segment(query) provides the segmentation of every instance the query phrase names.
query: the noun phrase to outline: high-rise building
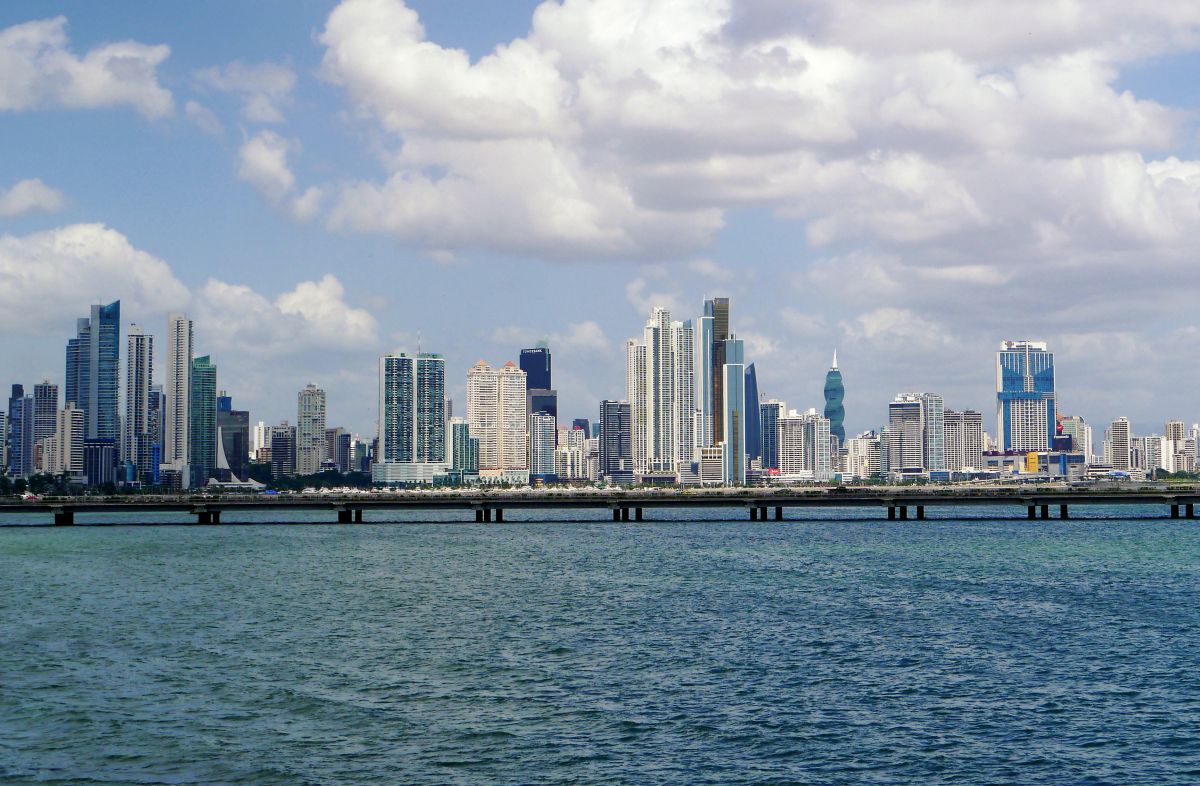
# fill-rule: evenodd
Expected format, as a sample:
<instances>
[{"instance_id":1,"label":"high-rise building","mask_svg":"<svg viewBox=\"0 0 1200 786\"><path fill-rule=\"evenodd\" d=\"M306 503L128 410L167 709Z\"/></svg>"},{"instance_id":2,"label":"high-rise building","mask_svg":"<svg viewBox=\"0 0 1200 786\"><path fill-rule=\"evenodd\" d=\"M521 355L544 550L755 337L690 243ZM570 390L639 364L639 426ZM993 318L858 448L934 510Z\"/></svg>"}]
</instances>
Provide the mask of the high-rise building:
<instances>
[{"instance_id":1,"label":"high-rise building","mask_svg":"<svg viewBox=\"0 0 1200 786\"><path fill-rule=\"evenodd\" d=\"M1001 450L1029 452L1049 450L1056 431L1056 402L1053 353L1048 351L1046 342L1024 341L1004 341L996 357L997 403L997 438Z\"/></svg>"},{"instance_id":2,"label":"high-rise building","mask_svg":"<svg viewBox=\"0 0 1200 786\"><path fill-rule=\"evenodd\" d=\"M250 435L249 412L233 409L230 397L223 394L217 397L216 425L217 435L216 477L222 482L246 482L249 478L249 439Z\"/></svg>"},{"instance_id":3,"label":"high-rise building","mask_svg":"<svg viewBox=\"0 0 1200 786\"><path fill-rule=\"evenodd\" d=\"M431 483L436 475L443 474L449 467L446 430L445 361L440 354L422 353L414 356L403 354L382 356L379 366L379 397L378 450L372 471L375 482L394 483ZM525 401L522 394L521 405L523 413Z\"/></svg>"},{"instance_id":4,"label":"high-rise building","mask_svg":"<svg viewBox=\"0 0 1200 786\"><path fill-rule=\"evenodd\" d=\"M452 469L461 473L466 480L477 477L479 472L478 439L471 436L469 424L465 418L454 418L450 420L452 455Z\"/></svg>"},{"instance_id":5,"label":"high-rise building","mask_svg":"<svg viewBox=\"0 0 1200 786\"><path fill-rule=\"evenodd\" d=\"M761 429L761 458L763 471L777 470L780 468L779 436L778 429L779 419L785 416L786 406L783 401L773 399L763 402L759 405Z\"/></svg>"},{"instance_id":6,"label":"high-rise building","mask_svg":"<svg viewBox=\"0 0 1200 786\"><path fill-rule=\"evenodd\" d=\"M812 408L802 414L793 410L778 419L779 474L783 479L828 481L833 475L829 420Z\"/></svg>"},{"instance_id":7,"label":"high-rise building","mask_svg":"<svg viewBox=\"0 0 1200 786\"><path fill-rule=\"evenodd\" d=\"M84 464L85 442L85 413L72 402L67 402L64 408L56 414L56 433L50 440L53 446L48 452L50 454L46 463L48 473L57 476L65 475L76 480L82 479L85 469Z\"/></svg>"},{"instance_id":8,"label":"high-rise building","mask_svg":"<svg viewBox=\"0 0 1200 786\"><path fill-rule=\"evenodd\" d=\"M536 412L530 416L529 432L530 436L530 475L545 481L552 481L555 475L556 425L554 416L543 412Z\"/></svg>"},{"instance_id":9,"label":"high-rise building","mask_svg":"<svg viewBox=\"0 0 1200 786\"><path fill-rule=\"evenodd\" d=\"M190 412L191 370L193 358L193 326L186 314L169 314L166 338L166 367L164 385L164 424L163 463L164 467L179 473L182 483L186 485L190 480L190 472L187 466L190 456Z\"/></svg>"},{"instance_id":10,"label":"high-rise building","mask_svg":"<svg viewBox=\"0 0 1200 786\"><path fill-rule=\"evenodd\" d=\"M745 391L744 349L742 339L730 338L725 341L722 355L724 376L722 387L723 402L722 419L724 483L728 485L744 485L746 481L746 469L747 407Z\"/></svg>"},{"instance_id":11,"label":"high-rise building","mask_svg":"<svg viewBox=\"0 0 1200 786\"><path fill-rule=\"evenodd\" d=\"M27 477L34 473L34 397L25 395L23 385L13 384L8 405L8 472L11 477Z\"/></svg>"},{"instance_id":12,"label":"high-rise building","mask_svg":"<svg viewBox=\"0 0 1200 786\"><path fill-rule=\"evenodd\" d=\"M900 394L889 406L888 443L889 456L888 461L891 472L898 475L919 475L927 470L926 441L927 418L922 394Z\"/></svg>"},{"instance_id":13,"label":"high-rise building","mask_svg":"<svg viewBox=\"0 0 1200 786\"><path fill-rule=\"evenodd\" d=\"M1128 471L1133 468L1132 443L1132 437L1129 420L1125 417L1119 417L1110 424L1106 441L1109 447L1109 462L1115 471Z\"/></svg>"},{"instance_id":14,"label":"high-rise building","mask_svg":"<svg viewBox=\"0 0 1200 786\"><path fill-rule=\"evenodd\" d=\"M48 381L44 381L34 386L33 401L33 439L35 444L40 441L55 434L57 423L57 414L59 406L58 398L59 386Z\"/></svg>"},{"instance_id":15,"label":"high-rise building","mask_svg":"<svg viewBox=\"0 0 1200 786\"><path fill-rule=\"evenodd\" d=\"M77 336L67 342L66 365L65 398L84 412L87 439L111 439L116 445L119 441L119 359L120 301L105 305L92 305L90 316L77 319Z\"/></svg>"},{"instance_id":16,"label":"high-rise building","mask_svg":"<svg viewBox=\"0 0 1200 786\"><path fill-rule=\"evenodd\" d=\"M691 322L673 322L667 309L655 308L644 328L642 341L630 340L627 344L627 391L631 409L635 471L639 474L650 472L677 472L680 466L693 460L695 451L694 420L695 403L694 342Z\"/></svg>"},{"instance_id":17,"label":"high-rise building","mask_svg":"<svg viewBox=\"0 0 1200 786\"><path fill-rule=\"evenodd\" d=\"M8 418L6 412L0 412L0 477L7 473L8 465L8 440L9 436L8 425Z\"/></svg>"},{"instance_id":18,"label":"high-rise building","mask_svg":"<svg viewBox=\"0 0 1200 786\"><path fill-rule=\"evenodd\" d=\"M632 445L631 404L626 401L605 400L600 402L598 447L599 451L599 474L611 483L632 484L634 471L633 449Z\"/></svg>"},{"instance_id":19,"label":"high-rise building","mask_svg":"<svg viewBox=\"0 0 1200 786\"><path fill-rule=\"evenodd\" d=\"M468 420L471 435L479 440L479 469L481 478L522 483L528 481L528 428L526 374L510 361L502 369L492 369L485 361L480 361L468 371Z\"/></svg>"},{"instance_id":20,"label":"high-rise building","mask_svg":"<svg viewBox=\"0 0 1200 786\"><path fill-rule=\"evenodd\" d=\"M540 342L535 348L521 349L519 359L519 369L526 373L527 390L553 390L552 377L552 362L550 350L546 342Z\"/></svg>"},{"instance_id":21,"label":"high-rise building","mask_svg":"<svg viewBox=\"0 0 1200 786\"><path fill-rule=\"evenodd\" d=\"M746 405L746 451L749 461L762 460L762 432L761 415L759 407L760 400L757 381L756 369L753 362L746 366L744 386Z\"/></svg>"},{"instance_id":22,"label":"high-rise building","mask_svg":"<svg viewBox=\"0 0 1200 786\"><path fill-rule=\"evenodd\" d=\"M270 428L270 451L271 473L272 478L276 479L296 476L296 428L285 422Z\"/></svg>"},{"instance_id":23,"label":"high-rise building","mask_svg":"<svg viewBox=\"0 0 1200 786\"><path fill-rule=\"evenodd\" d=\"M833 355L831 366L827 373L824 388L824 396L825 402L824 415L830 422L831 434L837 438L839 445L843 444L846 439L844 424L845 413L844 408L844 387L842 377L838 365L836 350Z\"/></svg>"},{"instance_id":24,"label":"high-rise building","mask_svg":"<svg viewBox=\"0 0 1200 786\"><path fill-rule=\"evenodd\" d=\"M572 422L572 428L584 430L585 439L595 437L592 431L590 420L587 418L575 418Z\"/></svg>"},{"instance_id":25,"label":"high-rise building","mask_svg":"<svg viewBox=\"0 0 1200 786\"><path fill-rule=\"evenodd\" d=\"M946 410L944 414L944 462L946 470L957 472L969 469L982 469L983 440L982 423L982 414L970 410L962 411Z\"/></svg>"},{"instance_id":26,"label":"high-rise building","mask_svg":"<svg viewBox=\"0 0 1200 786\"><path fill-rule=\"evenodd\" d=\"M881 460L882 454L880 437L874 431L869 431L848 440L846 445L847 455L844 471L848 474L860 478L868 478L879 477L883 474Z\"/></svg>"},{"instance_id":27,"label":"high-rise building","mask_svg":"<svg viewBox=\"0 0 1200 786\"><path fill-rule=\"evenodd\" d=\"M946 467L944 455L944 403L941 395L929 393L921 393L920 395L924 409L925 425L924 437L925 441L925 470L930 471L944 471Z\"/></svg>"},{"instance_id":28,"label":"high-rise building","mask_svg":"<svg viewBox=\"0 0 1200 786\"><path fill-rule=\"evenodd\" d=\"M211 362L210 356L206 355L193 359L189 376L189 388L188 397L189 415L188 432L189 452L188 467L190 476L189 487L203 487L214 474L216 467L217 441L216 416L217 408L217 366Z\"/></svg>"},{"instance_id":29,"label":"high-rise building","mask_svg":"<svg viewBox=\"0 0 1200 786\"><path fill-rule=\"evenodd\" d=\"M296 432L296 474L303 476L315 474L320 471L324 448L326 425L326 392L310 382L297 396L298 408Z\"/></svg>"},{"instance_id":30,"label":"high-rise building","mask_svg":"<svg viewBox=\"0 0 1200 786\"><path fill-rule=\"evenodd\" d=\"M142 436L150 434L150 394L153 383L153 364L154 344L152 335L145 334L138 325L130 325L127 341L126 361L125 410L123 429L122 455L125 463L137 470L145 471L147 457L140 456L140 448L146 443Z\"/></svg>"},{"instance_id":31,"label":"high-rise building","mask_svg":"<svg viewBox=\"0 0 1200 786\"><path fill-rule=\"evenodd\" d=\"M723 369L726 362L725 353L725 341L730 338L729 328L730 303L729 298L713 298L704 301L705 329L710 332L706 338L706 358L710 375L705 378L706 390L706 402L709 408L707 420L711 422L711 438L704 444L716 445L724 440L724 426L720 419L724 404L723 388L725 377Z\"/></svg>"}]
</instances>

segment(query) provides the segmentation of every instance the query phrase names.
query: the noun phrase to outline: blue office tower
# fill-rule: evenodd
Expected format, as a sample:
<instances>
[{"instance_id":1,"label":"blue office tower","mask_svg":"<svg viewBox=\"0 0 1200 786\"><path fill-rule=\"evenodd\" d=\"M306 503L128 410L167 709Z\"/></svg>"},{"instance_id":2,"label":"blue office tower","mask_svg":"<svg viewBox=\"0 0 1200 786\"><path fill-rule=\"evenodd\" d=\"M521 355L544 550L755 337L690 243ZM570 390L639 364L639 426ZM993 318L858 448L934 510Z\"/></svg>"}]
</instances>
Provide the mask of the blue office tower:
<instances>
[{"instance_id":1,"label":"blue office tower","mask_svg":"<svg viewBox=\"0 0 1200 786\"><path fill-rule=\"evenodd\" d=\"M67 342L66 355L65 403L73 403L84 413L85 435L87 439L111 440L115 444L119 444L120 424L118 412L120 394L119 375L120 300L106 305L92 305L90 317L77 319L77 336Z\"/></svg>"},{"instance_id":2,"label":"blue office tower","mask_svg":"<svg viewBox=\"0 0 1200 786\"><path fill-rule=\"evenodd\" d=\"M845 413L843 404L844 398L844 387L835 351L833 357L832 363L825 380L824 395L825 400L824 417L830 421L830 434L837 437L839 446L845 445L845 432L844 423Z\"/></svg>"},{"instance_id":3,"label":"blue office tower","mask_svg":"<svg viewBox=\"0 0 1200 786\"><path fill-rule=\"evenodd\" d=\"M1056 432L1056 402L1053 353L1048 350L1045 342L1020 341L1004 341L997 353L997 434L1001 450L1008 451L1028 452L1048 450Z\"/></svg>"},{"instance_id":4,"label":"blue office tower","mask_svg":"<svg viewBox=\"0 0 1200 786\"><path fill-rule=\"evenodd\" d=\"M540 342L536 348L521 349L519 363L520 369L526 373L526 390L553 390L552 379L551 354L546 342Z\"/></svg>"},{"instance_id":5,"label":"blue office tower","mask_svg":"<svg viewBox=\"0 0 1200 786\"><path fill-rule=\"evenodd\" d=\"M751 363L746 367L744 384L746 408L746 451L749 460L762 459L762 443L761 436L762 432L757 381L755 364Z\"/></svg>"}]
</instances>

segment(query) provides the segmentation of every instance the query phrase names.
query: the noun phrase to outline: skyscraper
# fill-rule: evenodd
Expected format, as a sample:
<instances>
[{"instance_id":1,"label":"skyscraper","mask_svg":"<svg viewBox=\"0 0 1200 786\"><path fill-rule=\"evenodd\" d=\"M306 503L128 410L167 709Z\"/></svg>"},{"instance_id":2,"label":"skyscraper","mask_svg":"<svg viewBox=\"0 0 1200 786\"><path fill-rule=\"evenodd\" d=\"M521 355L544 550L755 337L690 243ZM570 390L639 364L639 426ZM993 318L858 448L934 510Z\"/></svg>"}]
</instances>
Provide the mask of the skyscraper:
<instances>
[{"instance_id":1,"label":"skyscraper","mask_svg":"<svg viewBox=\"0 0 1200 786\"><path fill-rule=\"evenodd\" d=\"M962 471L968 468L982 469L982 414L971 410L961 411L945 410L944 415L944 459L945 469L954 472Z\"/></svg>"},{"instance_id":2,"label":"skyscraper","mask_svg":"<svg viewBox=\"0 0 1200 786\"><path fill-rule=\"evenodd\" d=\"M715 445L724 440L724 427L720 418L724 405L723 387L725 378L723 369L726 362L725 351L725 341L730 338L729 330L730 298L712 298L704 302L704 315L711 320L711 331L708 355L711 372L710 406L712 436L708 444Z\"/></svg>"},{"instance_id":3,"label":"skyscraper","mask_svg":"<svg viewBox=\"0 0 1200 786\"><path fill-rule=\"evenodd\" d=\"M691 322L673 322L668 309L654 308L644 328L642 341L630 340L627 344L627 392L631 410L635 472L640 474L648 472L676 472L680 464L692 462L695 450L695 406L694 341Z\"/></svg>"},{"instance_id":4,"label":"skyscraper","mask_svg":"<svg viewBox=\"0 0 1200 786\"><path fill-rule=\"evenodd\" d=\"M746 414L744 352L742 339L730 338L725 341L722 355L724 379L722 386L723 405L722 416L724 483L728 485L744 485L746 480Z\"/></svg>"},{"instance_id":5,"label":"skyscraper","mask_svg":"<svg viewBox=\"0 0 1200 786\"><path fill-rule=\"evenodd\" d=\"M302 476L315 474L320 471L325 442L326 420L326 392L310 382L297 396L296 457L296 473Z\"/></svg>"},{"instance_id":6,"label":"skyscraper","mask_svg":"<svg viewBox=\"0 0 1200 786\"><path fill-rule=\"evenodd\" d=\"M1048 351L1046 342L1022 341L1004 341L996 357L997 401L997 437L1001 451L1020 451L1027 452L1048 450L1056 431L1056 403L1053 353Z\"/></svg>"},{"instance_id":7,"label":"skyscraper","mask_svg":"<svg viewBox=\"0 0 1200 786\"><path fill-rule=\"evenodd\" d=\"M630 402L624 401L605 400L600 402L599 419L599 474L611 483L629 484L633 482L634 463L633 458Z\"/></svg>"},{"instance_id":8,"label":"skyscraper","mask_svg":"<svg viewBox=\"0 0 1200 786\"><path fill-rule=\"evenodd\" d=\"M188 397L189 415L188 421L189 449L188 467L190 475L189 487L202 487L213 476L216 465L217 441L216 418L217 368L211 361L210 356L206 355L194 359L191 366Z\"/></svg>"},{"instance_id":9,"label":"skyscraper","mask_svg":"<svg viewBox=\"0 0 1200 786\"><path fill-rule=\"evenodd\" d=\"M838 366L836 350L833 355L831 366L826 376L824 391L825 406L823 415L830 420L830 433L837 438L839 445L846 442L844 423L845 412L843 404L844 398L844 387L842 377Z\"/></svg>"},{"instance_id":10,"label":"skyscraper","mask_svg":"<svg viewBox=\"0 0 1200 786\"><path fill-rule=\"evenodd\" d=\"M762 430L756 370L754 363L750 363L746 368L744 385L746 405L746 452L749 460L762 459Z\"/></svg>"},{"instance_id":11,"label":"skyscraper","mask_svg":"<svg viewBox=\"0 0 1200 786\"><path fill-rule=\"evenodd\" d=\"M296 428L285 422L270 428L271 477L276 478L292 477L296 475Z\"/></svg>"},{"instance_id":12,"label":"skyscraper","mask_svg":"<svg viewBox=\"0 0 1200 786\"><path fill-rule=\"evenodd\" d=\"M223 482L246 482L249 478L249 411L233 410L231 399L223 393L217 399L216 424L217 434L216 477Z\"/></svg>"},{"instance_id":13,"label":"skyscraper","mask_svg":"<svg viewBox=\"0 0 1200 786\"><path fill-rule=\"evenodd\" d=\"M34 423L34 397L25 395L23 384L12 385L8 406L8 474L13 477L27 477L33 473Z\"/></svg>"},{"instance_id":14,"label":"skyscraper","mask_svg":"<svg viewBox=\"0 0 1200 786\"><path fill-rule=\"evenodd\" d=\"M527 385L527 390L553 390L552 377L552 366L550 350L546 342L541 342L535 347L520 350L519 363L520 370L526 373Z\"/></svg>"},{"instance_id":15,"label":"skyscraper","mask_svg":"<svg viewBox=\"0 0 1200 786\"><path fill-rule=\"evenodd\" d=\"M759 404L761 431L761 465L764 470L776 470L780 469L779 436L779 419L785 415L785 402L773 399Z\"/></svg>"},{"instance_id":16,"label":"skyscraper","mask_svg":"<svg viewBox=\"0 0 1200 786\"><path fill-rule=\"evenodd\" d=\"M1129 420L1125 417L1119 417L1110 424L1107 442L1109 446L1109 459L1113 470L1128 472L1132 467L1132 437Z\"/></svg>"},{"instance_id":17,"label":"skyscraper","mask_svg":"<svg viewBox=\"0 0 1200 786\"><path fill-rule=\"evenodd\" d=\"M399 483L431 483L435 475L444 473L449 466L446 435L445 360L440 354L422 353L414 356L406 354L388 355L381 358L379 366L379 395L378 452L372 473L376 482Z\"/></svg>"},{"instance_id":18,"label":"skyscraper","mask_svg":"<svg viewBox=\"0 0 1200 786\"><path fill-rule=\"evenodd\" d=\"M503 368L495 370L482 360L468 371L468 420L471 435L479 440L479 469L481 478L522 483L528 481L528 428L526 374L509 361Z\"/></svg>"},{"instance_id":19,"label":"skyscraper","mask_svg":"<svg viewBox=\"0 0 1200 786\"><path fill-rule=\"evenodd\" d=\"M77 320L77 337L68 341L66 352L66 400L74 403L84 412L86 439L110 439L115 446L120 441L118 408L119 400L119 360L120 300L106 305L92 305L90 316Z\"/></svg>"},{"instance_id":20,"label":"skyscraper","mask_svg":"<svg viewBox=\"0 0 1200 786\"><path fill-rule=\"evenodd\" d=\"M58 401L58 385L44 381L34 386L33 423L33 441L36 443L55 434L57 423Z\"/></svg>"},{"instance_id":21,"label":"skyscraper","mask_svg":"<svg viewBox=\"0 0 1200 786\"><path fill-rule=\"evenodd\" d=\"M162 460L164 467L179 473L184 486L190 481L190 473L187 466L190 455L189 429L190 425L190 382L193 357L193 325L186 315L176 313L168 316L164 402L164 439Z\"/></svg>"},{"instance_id":22,"label":"skyscraper","mask_svg":"<svg viewBox=\"0 0 1200 786\"><path fill-rule=\"evenodd\" d=\"M463 473L464 479L470 479L478 476L479 467L478 458L478 440L470 435L470 427L465 418L452 418L450 422L452 453L452 467L455 471Z\"/></svg>"},{"instance_id":23,"label":"skyscraper","mask_svg":"<svg viewBox=\"0 0 1200 786\"><path fill-rule=\"evenodd\" d=\"M556 427L555 419L552 415L542 412L538 412L531 415L529 428L530 434L530 475L546 481L553 481L555 474Z\"/></svg>"},{"instance_id":24,"label":"skyscraper","mask_svg":"<svg viewBox=\"0 0 1200 786\"><path fill-rule=\"evenodd\" d=\"M889 422L887 430L888 464L892 472L899 475L919 475L925 473L927 462L926 456L927 442L926 438L927 420L922 393L899 394L889 406Z\"/></svg>"},{"instance_id":25,"label":"skyscraper","mask_svg":"<svg viewBox=\"0 0 1200 786\"><path fill-rule=\"evenodd\" d=\"M126 364L126 391L122 454L126 463L139 471L147 469L146 462L148 458L140 455L140 449L146 444L142 437L150 433L150 393L153 383L153 336L145 334L138 325L130 325L127 341Z\"/></svg>"},{"instance_id":26,"label":"skyscraper","mask_svg":"<svg viewBox=\"0 0 1200 786\"><path fill-rule=\"evenodd\" d=\"M801 414L793 410L778 418L778 472L783 478L825 481L833 476L829 421L813 408Z\"/></svg>"}]
</instances>

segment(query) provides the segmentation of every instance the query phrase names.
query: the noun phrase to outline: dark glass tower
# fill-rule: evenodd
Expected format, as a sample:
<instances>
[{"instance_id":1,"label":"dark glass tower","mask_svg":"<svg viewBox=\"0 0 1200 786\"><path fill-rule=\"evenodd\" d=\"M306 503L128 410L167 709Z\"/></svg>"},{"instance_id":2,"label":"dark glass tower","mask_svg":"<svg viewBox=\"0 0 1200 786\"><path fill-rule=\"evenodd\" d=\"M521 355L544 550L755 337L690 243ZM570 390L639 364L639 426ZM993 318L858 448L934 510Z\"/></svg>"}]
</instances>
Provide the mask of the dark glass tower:
<instances>
[{"instance_id":1,"label":"dark glass tower","mask_svg":"<svg viewBox=\"0 0 1200 786\"><path fill-rule=\"evenodd\" d=\"M835 350L830 370L827 373L824 390L825 405L824 412L824 417L830 421L830 434L837 437L839 445L845 445L845 434L844 421L845 413L843 404L844 396L844 387L841 374L838 365Z\"/></svg>"},{"instance_id":2,"label":"dark glass tower","mask_svg":"<svg viewBox=\"0 0 1200 786\"><path fill-rule=\"evenodd\" d=\"M207 355L192 360L189 399L189 459L192 488L204 486L213 475L216 467L217 437L216 417L217 409L217 368Z\"/></svg>"},{"instance_id":3,"label":"dark glass tower","mask_svg":"<svg viewBox=\"0 0 1200 786\"><path fill-rule=\"evenodd\" d=\"M549 348L544 343L534 348L522 349L520 353L519 368L527 374L527 390L549 390L553 388L552 382L551 355Z\"/></svg>"},{"instance_id":4,"label":"dark glass tower","mask_svg":"<svg viewBox=\"0 0 1200 786\"><path fill-rule=\"evenodd\" d=\"M119 438L119 368L120 300L106 305L92 305L90 317L77 319L77 337L68 341L66 352L65 403L73 403L84 412L86 439L111 439L117 445Z\"/></svg>"},{"instance_id":5,"label":"dark glass tower","mask_svg":"<svg viewBox=\"0 0 1200 786\"><path fill-rule=\"evenodd\" d=\"M730 307L729 298L714 298L705 302L705 316L711 318L711 350L709 357L711 364L711 397L712 427L712 445L724 441L724 424L722 414L724 410L724 367L726 363L726 340L730 339L729 328L729 315Z\"/></svg>"},{"instance_id":6,"label":"dark glass tower","mask_svg":"<svg viewBox=\"0 0 1200 786\"><path fill-rule=\"evenodd\" d=\"M761 418L755 365L752 363L747 366L745 374L746 430L746 451L750 460L761 459L762 454L761 427Z\"/></svg>"}]
</instances>

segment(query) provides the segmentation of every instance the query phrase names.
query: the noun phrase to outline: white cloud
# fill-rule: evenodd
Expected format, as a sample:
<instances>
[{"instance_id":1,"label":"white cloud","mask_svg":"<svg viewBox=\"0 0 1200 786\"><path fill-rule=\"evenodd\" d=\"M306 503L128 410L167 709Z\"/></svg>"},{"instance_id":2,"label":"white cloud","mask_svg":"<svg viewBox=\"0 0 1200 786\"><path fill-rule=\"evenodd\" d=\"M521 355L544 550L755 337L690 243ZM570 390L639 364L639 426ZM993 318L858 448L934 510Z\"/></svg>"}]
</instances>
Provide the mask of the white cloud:
<instances>
[{"instance_id":1,"label":"white cloud","mask_svg":"<svg viewBox=\"0 0 1200 786\"><path fill-rule=\"evenodd\" d=\"M171 53L167 45L147 45L132 41L102 44L79 58L69 50L65 17L59 17L19 24L0 31L0 97L0 110L26 110L50 107L87 108L130 106L148 119L162 118L173 111L172 93L158 83L157 68Z\"/></svg>"},{"instance_id":2,"label":"white cloud","mask_svg":"<svg viewBox=\"0 0 1200 786\"><path fill-rule=\"evenodd\" d=\"M731 271L721 266L709 258L704 258L691 261L688 265L689 269L694 272L715 283L725 283L729 282L733 279L733 275Z\"/></svg>"},{"instance_id":3,"label":"white cloud","mask_svg":"<svg viewBox=\"0 0 1200 786\"><path fill-rule=\"evenodd\" d=\"M224 135L224 127L214 113L204 105L192 100L185 102L184 111L187 120L211 136L220 137Z\"/></svg>"},{"instance_id":4,"label":"white cloud","mask_svg":"<svg viewBox=\"0 0 1200 786\"><path fill-rule=\"evenodd\" d=\"M288 164L288 154L299 150L299 141L286 139L273 131L264 130L244 142L239 151L238 178L253 185L269 202L285 210L297 220L306 221L314 217L319 210L324 194L322 189L314 186L307 189L301 194L296 194L296 179Z\"/></svg>"},{"instance_id":5,"label":"white cloud","mask_svg":"<svg viewBox=\"0 0 1200 786\"><path fill-rule=\"evenodd\" d=\"M653 278L652 271L644 271L643 275L633 279L627 283L625 289L626 299L640 316L647 317L655 307L667 308L672 314L674 318L678 319L680 314L690 314L690 310L685 307L682 295L678 290L672 287L663 289L650 289L651 285L648 278Z\"/></svg>"},{"instance_id":6,"label":"white cloud","mask_svg":"<svg viewBox=\"0 0 1200 786\"><path fill-rule=\"evenodd\" d=\"M234 61L224 66L201 69L195 72L195 79L201 86L236 95L242 102L242 117L248 121L255 123L284 123L283 110L290 105L292 93L297 83L296 73L288 65L266 62L255 64L247 64L240 61Z\"/></svg>"},{"instance_id":7,"label":"white cloud","mask_svg":"<svg viewBox=\"0 0 1200 786\"><path fill-rule=\"evenodd\" d=\"M188 293L164 261L136 248L120 233L99 224L77 224L23 236L0 235L0 327L7 333L35 335L47 330L61 330L90 303L120 299L127 314L165 311L187 305Z\"/></svg>"},{"instance_id":8,"label":"white cloud","mask_svg":"<svg viewBox=\"0 0 1200 786\"><path fill-rule=\"evenodd\" d=\"M38 178L19 181L7 190L0 188L0 217L13 217L36 211L56 212L62 208L65 200L61 191L48 186Z\"/></svg>"},{"instance_id":9,"label":"white cloud","mask_svg":"<svg viewBox=\"0 0 1200 786\"><path fill-rule=\"evenodd\" d=\"M600 353L611 349L611 344L600 325L591 319L579 322L570 324L565 332L552 334L550 338L551 346L572 353Z\"/></svg>"}]
</instances>

